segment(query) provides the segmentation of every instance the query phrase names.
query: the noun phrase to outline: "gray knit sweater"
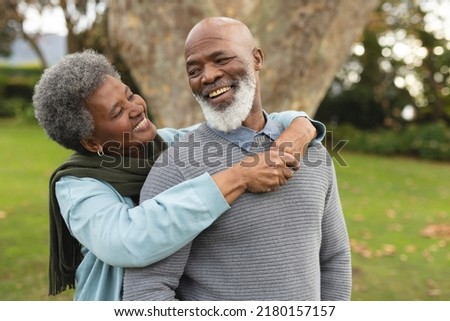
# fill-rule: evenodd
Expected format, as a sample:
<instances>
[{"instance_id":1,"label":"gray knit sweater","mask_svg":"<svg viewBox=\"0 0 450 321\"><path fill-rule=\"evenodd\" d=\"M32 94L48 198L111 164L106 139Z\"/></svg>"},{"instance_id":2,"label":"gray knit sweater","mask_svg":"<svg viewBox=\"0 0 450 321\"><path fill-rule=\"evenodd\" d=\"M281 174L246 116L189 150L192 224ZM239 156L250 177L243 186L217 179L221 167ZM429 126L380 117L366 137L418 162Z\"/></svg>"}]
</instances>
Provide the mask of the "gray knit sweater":
<instances>
[{"instance_id":1,"label":"gray knit sweater","mask_svg":"<svg viewBox=\"0 0 450 321\"><path fill-rule=\"evenodd\" d=\"M349 241L339 198L333 164L325 148L318 144L310 147L302 162L301 167L287 183L275 192L257 194L245 193L212 225L204 231L191 243L170 257L146 268L127 269L124 278L124 300L295 300L349 300L351 292L351 265ZM150 173L141 193L141 201L152 197L168 188L188 179L202 174L206 171L212 174L244 158L249 153L218 135L204 124L195 131L187 135L160 157ZM261 144L253 150L258 152L269 145Z\"/></svg>"}]
</instances>

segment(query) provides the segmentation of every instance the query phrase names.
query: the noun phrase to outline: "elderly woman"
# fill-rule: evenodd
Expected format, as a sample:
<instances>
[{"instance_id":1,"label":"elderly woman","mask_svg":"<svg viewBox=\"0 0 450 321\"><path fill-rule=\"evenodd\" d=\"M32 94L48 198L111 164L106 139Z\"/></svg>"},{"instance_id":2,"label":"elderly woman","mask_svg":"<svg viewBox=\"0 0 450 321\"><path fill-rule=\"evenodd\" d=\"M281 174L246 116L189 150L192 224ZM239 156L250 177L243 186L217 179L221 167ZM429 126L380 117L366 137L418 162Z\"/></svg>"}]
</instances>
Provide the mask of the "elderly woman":
<instances>
[{"instance_id":1,"label":"elderly woman","mask_svg":"<svg viewBox=\"0 0 450 321\"><path fill-rule=\"evenodd\" d=\"M263 192L277 189L292 176L292 168L298 169L298 162L291 154L283 153L277 149L270 151L271 162L255 162L259 154L243 161L252 161L253 167L244 166L241 162L211 176L207 173L173 187L153 198L139 204L139 193L148 173L159 154L180 135L190 130L158 129L147 117L147 106L142 97L132 92L128 86L121 82L119 74L104 56L91 50L70 54L45 71L36 86L33 101L36 117L50 138L64 147L76 152L55 171L50 178L50 263L49 270L50 294L55 295L69 288L76 288L74 300L121 300L124 268L145 266L156 262L179 250L228 209L233 202L244 192ZM292 141L290 152L300 152L316 135L316 125L321 140L326 132L322 123L309 120L304 113L284 112L269 115L275 120L282 122L284 127L289 127L278 141L279 145L288 140Z\"/></svg>"}]
</instances>

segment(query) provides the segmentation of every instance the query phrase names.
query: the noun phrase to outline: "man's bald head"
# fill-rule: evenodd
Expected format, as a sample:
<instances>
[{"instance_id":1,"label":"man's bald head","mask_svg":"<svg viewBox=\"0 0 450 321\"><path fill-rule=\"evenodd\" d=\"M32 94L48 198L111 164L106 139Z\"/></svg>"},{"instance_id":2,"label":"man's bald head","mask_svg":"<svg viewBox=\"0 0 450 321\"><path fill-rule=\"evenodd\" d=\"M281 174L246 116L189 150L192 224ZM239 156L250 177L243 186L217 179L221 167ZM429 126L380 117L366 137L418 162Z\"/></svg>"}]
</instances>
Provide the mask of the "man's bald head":
<instances>
[{"instance_id":1,"label":"man's bald head","mask_svg":"<svg viewBox=\"0 0 450 321\"><path fill-rule=\"evenodd\" d=\"M239 45L245 50L249 49L251 50L256 47L256 42L250 30L245 24L238 20L226 17L211 17L203 19L192 28L187 37L185 43L185 54L191 46L200 40L217 39L221 39L229 41Z\"/></svg>"}]
</instances>

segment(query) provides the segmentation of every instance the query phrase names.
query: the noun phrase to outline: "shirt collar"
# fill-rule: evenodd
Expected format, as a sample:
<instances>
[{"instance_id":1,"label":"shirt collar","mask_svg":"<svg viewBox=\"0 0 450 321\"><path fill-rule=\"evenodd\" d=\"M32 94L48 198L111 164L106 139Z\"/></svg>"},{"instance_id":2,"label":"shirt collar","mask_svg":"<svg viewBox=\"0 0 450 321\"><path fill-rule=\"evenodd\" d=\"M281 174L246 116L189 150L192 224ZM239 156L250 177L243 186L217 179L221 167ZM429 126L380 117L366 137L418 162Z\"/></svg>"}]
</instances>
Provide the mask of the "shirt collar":
<instances>
[{"instance_id":1,"label":"shirt collar","mask_svg":"<svg viewBox=\"0 0 450 321\"><path fill-rule=\"evenodd\" d=\"M247 127L241 126L235 130L231 132L225 132L217 130L208 126L212 130L217 134L223 138L231 142L248 151L250 151L252 143L256 136L263 135L270 137L273 141L277 139L280 135L283 129L281 124L270 119L265 111L262 111L266 122L264 128L260 131L257 132Z\"/></svg>"}]
</instances>

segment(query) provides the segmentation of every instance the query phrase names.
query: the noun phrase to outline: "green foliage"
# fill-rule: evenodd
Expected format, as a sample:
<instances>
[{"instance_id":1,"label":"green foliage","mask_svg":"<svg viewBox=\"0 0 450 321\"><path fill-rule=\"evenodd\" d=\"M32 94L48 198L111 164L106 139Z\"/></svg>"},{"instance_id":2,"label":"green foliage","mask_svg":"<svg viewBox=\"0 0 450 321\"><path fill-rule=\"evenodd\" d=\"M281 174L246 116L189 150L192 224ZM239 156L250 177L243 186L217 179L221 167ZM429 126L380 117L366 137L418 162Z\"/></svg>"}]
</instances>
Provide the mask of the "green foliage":
<instances>
[{"instance_id":1,"label":"green foliage","mask_svg":"<svg viewBox=\"0 0 450 321\"><path fill-rule=\"evenodd\" d=\"M39 79L42 72L42 69L36 66L20 66L22 67L4 66L0 65L0 117L15 117L22 121L31 122L35 122L32 104L31 101L35 84Z\"/></svg>"},{"instance_id":2,"label":"green foliage","mask_svg":"<svg viewBox=\"0 0 450 321\"><path fill-rule=\"evenodd\" d=\"M450 60L450 52L447 39L436 31L430 31L429 21L439 21L437 14L442 14L441 19L445 17L442 12L424 11L426 6L421 6L422 1L404 0L382 1L378 10L366 29L359 45L363 49L351 55L338 73L331 88L318 109L316 116L327 122L336 121L340 124L349 123L362 129L387 128L398 130L406 124L401 112L405 106L411 106L415 113L413 121L417 123L433 123L444 120L450 126L450 72L448 64ZM445 1L434 1L434 5L429 7L437 7ZM397 50L403 46L408 50Z\"/></svg>"},{"instance_id":3,"label":"green foliage","mask_svg":"<svg viewBox=\"0 0 450 321\"><path fill-rule=\"evenodd\" d=\"M420 125L416 124L412 124L399 131L382 129L377 131L366 131L358 129L353 126L348 124L339 126L334 128L329 124L328 128L333 128L327 139L333 139L331 143L343 140L348 142L345 146L346 149L363 152L385 155L396 155L415 156L426 159L444 161L450 161L450 127L443 122L439 122L435 124L426 124Z\"/></svg>"},{"instance_id":4,"label":"green foliage","mask_svg":"<svg viewBox=\"0 0 450 321\"><path fill-rule=\"evenodd\" d=\"M18 120L26 122L37 122L34 115L33 107L30 100L21 98L1 99L0 97L0 117L16 118Z\"/></svg>"},{"instance_id":5,"label":"green foliage","mask_svg":"<svg viewBox=\"0 0 450 321\"><path fill-rule=\"evenodd\" d=\"M42 72L42 68L33 65L29 66L24 66L16 67L14 66L0 65L0 97L8 98L17 97L31 100L32 95L34 86L39 79Z\"/></svg>"},{"instance_id":6,"label":"green foliage","mask_svg":"<svg viewBox=\"0 0 450 321\"><path fill-rule=\"evenodd\" d=\"M423 158L427 159L444 160L450 160L450 128L446 126L442 121L438 123L419 126L417 125L411 126L405 135L408 139L411 145L411 149Z\"/></svg>"},{"instance_id":7,"label":"green foliage","mask_svg":"<svg viewBox=\"0 0 450 321\"><path fill-rule=\"evenodd\" d=\"M0 4L0 56L9 56L11 53L11 45L15 38L17 34L18 29L15 23L17 19L17 15L15 11L15 1L1 1Z\"/></svg>"},{"instance_id":8,"label":"green foliage","mask_svg":"<svg viewBox=\"0 0 450 321\"><path fill-rule=\"evenodd\" d=\"M325 122L334 122L340 124L343 122L351 124L361 129L375 129L381 127L383 123L385 115L383 111L375 100L372 90L365 88L359 83L352 92L342 92L341 94L334 96L329 94L322 102L315 116L315 118L319 119Z\"/></svg>"}]
</instances>

